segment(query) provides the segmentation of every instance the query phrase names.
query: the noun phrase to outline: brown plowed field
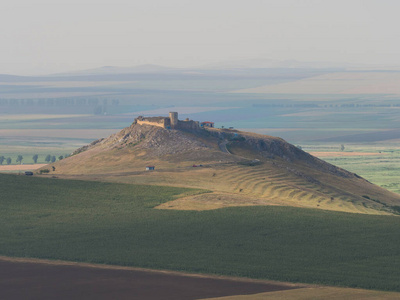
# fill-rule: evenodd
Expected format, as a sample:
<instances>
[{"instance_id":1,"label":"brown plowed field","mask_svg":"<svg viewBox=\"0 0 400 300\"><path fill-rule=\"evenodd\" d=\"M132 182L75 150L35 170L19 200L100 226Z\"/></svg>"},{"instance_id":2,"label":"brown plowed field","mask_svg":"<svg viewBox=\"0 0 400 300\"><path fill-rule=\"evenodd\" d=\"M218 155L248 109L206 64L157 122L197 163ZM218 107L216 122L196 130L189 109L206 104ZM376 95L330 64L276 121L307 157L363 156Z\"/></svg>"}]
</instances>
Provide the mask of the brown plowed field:
<instances>
[{"instance_id":1,"label":"brown plowed field","mask_svg":"<svg viewBox=\"0 0 400 300\"><path fill-rule=\"evenodd\" d=\"M0 299L59 299L94 299L98 300L105 299L138 299L142 300L151 299L177 300L182 299L188 300L235 295L245 295L291 289L296 288L295 285L246 280L200 276L179 274L175 272L169 272L145 270L124 267L120 267L46 261L13 259L0 257Z\"/></svg>"}]
</instances>

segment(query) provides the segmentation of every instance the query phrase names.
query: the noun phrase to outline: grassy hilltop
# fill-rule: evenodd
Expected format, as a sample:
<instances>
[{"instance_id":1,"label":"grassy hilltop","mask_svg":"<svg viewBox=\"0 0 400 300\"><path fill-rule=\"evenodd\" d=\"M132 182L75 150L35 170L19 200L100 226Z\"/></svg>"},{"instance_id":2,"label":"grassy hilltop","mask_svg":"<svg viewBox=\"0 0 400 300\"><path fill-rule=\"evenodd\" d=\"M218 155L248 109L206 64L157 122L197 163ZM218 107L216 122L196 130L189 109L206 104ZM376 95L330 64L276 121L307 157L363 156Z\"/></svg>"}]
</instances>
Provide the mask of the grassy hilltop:
<instances>
[{"instance_id":1,"label":"grassy hilltop","mask_svg":"<svg viewBox=\"0 0 400 300\"><path fill-rule=\"evenodd\" d=\"M208 195L195 197L179 204L180 209L206 209L226 206L259 205L282 205L371 214L395 214L400 203L400 196L374 185L357 175L327 163L303 151L279 138L234 130L214 129L195 131L168 130L163 128L134 124L107 138L98 140L77 150L74 155L47 167L51 175L117 182L151 184L208 189L214 192L213 196ZM155 165L157 169L153 172L145 172L146 165ZM174 203L169 203L170 208L178 208ZM51 171L54 165L55 171Z\"/></svg>"},{"instance_id":2,"label":"grassy hilltop","mask_svg":"<svg viewBox=\"0 0 400 300\"><path fill-rule=\"evenodd\" d=\"M158 204L191 194L197 194L202 191L170 187L144 186L97 182L61 180L10 175L0 175L2 190L0 201L0 255L44 258L126 265L158 269L183 270L190 272L209 273L299 282L319 283L364 288L399 291L400 263L399 253L400 221L399 217L343 213L301 208L272 206L229 208L207 211L181 211L152 209Z\"/></svg>"}]
</instances>

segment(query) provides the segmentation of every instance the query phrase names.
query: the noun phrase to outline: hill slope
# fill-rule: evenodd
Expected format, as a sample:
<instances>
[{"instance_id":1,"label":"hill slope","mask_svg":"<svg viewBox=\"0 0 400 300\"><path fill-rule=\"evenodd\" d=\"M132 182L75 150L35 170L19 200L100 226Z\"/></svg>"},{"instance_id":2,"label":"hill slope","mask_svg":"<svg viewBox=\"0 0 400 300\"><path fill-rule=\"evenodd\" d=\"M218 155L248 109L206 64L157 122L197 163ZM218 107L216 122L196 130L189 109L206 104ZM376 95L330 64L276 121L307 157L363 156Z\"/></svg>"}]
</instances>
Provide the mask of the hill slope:
<instances>
[{"instance_id":1,"label":"hill slope","mask_svg":"<svg viewBox=\"0 0 400 300\"><path fill-rule=\"evenodd\" d=\"M212 193L198 195L164 204L159 208L180 209L211 209L230 206L265 205L284 205L373 214L389 214L394 212L393 206L400 206L400 195L388 191L372 184L359 176L318 159L279 138L232 130L214 129L193 131L171 130L153 126L134 124L107 138L98 140L77 150L72 156L54 164L55 171L49 173L69 177L121 182L166 185L211 189ZM155 165L155 171L145 171L146 165Z\"/></svg>"}]
</instances>

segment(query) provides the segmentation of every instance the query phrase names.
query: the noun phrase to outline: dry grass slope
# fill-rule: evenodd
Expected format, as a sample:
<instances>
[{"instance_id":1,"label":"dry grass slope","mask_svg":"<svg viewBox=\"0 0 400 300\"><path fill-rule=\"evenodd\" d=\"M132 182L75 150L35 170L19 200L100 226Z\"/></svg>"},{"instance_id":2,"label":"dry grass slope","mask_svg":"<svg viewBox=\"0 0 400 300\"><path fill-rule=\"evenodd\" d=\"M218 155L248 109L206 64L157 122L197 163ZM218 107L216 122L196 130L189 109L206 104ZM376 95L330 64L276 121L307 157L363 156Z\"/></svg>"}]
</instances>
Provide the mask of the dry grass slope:
<instances>
[{"instance_id":1,"label":"dry grass slope","mask_svg":"<svg viewBox=\"0 0 400 300\"><path fill-rule=\"evenodd\" d=\"M216 194L199 196L197 198L183 199L159 208L190 209L197 210L219 208L229 206L258 205L283 205L314 208L348 212L374 214L393 214L392 206L400 206L400 195L390 192L370 183L357 175L329 164L301 150L279 138L231 130L214 129L194 131L167 130L162 128L145 125L132 124L131 126L105 139L98 140L76 151L75 155L54 164L56 171L49 174L71 178L78 178L130 183L166 185L200 188L212 191ZM152 172L145 171L145 165L156 165L156 170ZM228 151L224 151L225 143Z\"/></svg>"}]
</instances>

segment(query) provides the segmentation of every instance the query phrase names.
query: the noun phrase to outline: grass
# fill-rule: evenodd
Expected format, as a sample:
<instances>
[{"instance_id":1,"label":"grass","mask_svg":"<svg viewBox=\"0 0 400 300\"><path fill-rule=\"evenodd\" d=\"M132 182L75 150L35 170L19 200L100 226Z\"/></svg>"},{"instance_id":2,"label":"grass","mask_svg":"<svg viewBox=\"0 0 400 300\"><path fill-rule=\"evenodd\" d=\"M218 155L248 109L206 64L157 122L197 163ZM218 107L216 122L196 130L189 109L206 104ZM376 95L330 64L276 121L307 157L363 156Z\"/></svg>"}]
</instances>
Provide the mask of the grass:
<instances>
[{"instance_id":1,"label":"grass","mask_svg":"<svg viewBox=\"0 0 400 300\"><path fill-rule=\"evenodd\" d=\"M385 290L400 291L400 218L389 216L374 216L285 207L259 207L231 208L209 211L177 211L152 209L158 204L175 199L179 195L189 195L201 191L179 188L61 180L10 175L0 175L2 190L0 198L0 255L57 259L133 266L158 269L182 270L192 272L219 274L297 282L305 282Z\"/></svg>"}]
</instances>

